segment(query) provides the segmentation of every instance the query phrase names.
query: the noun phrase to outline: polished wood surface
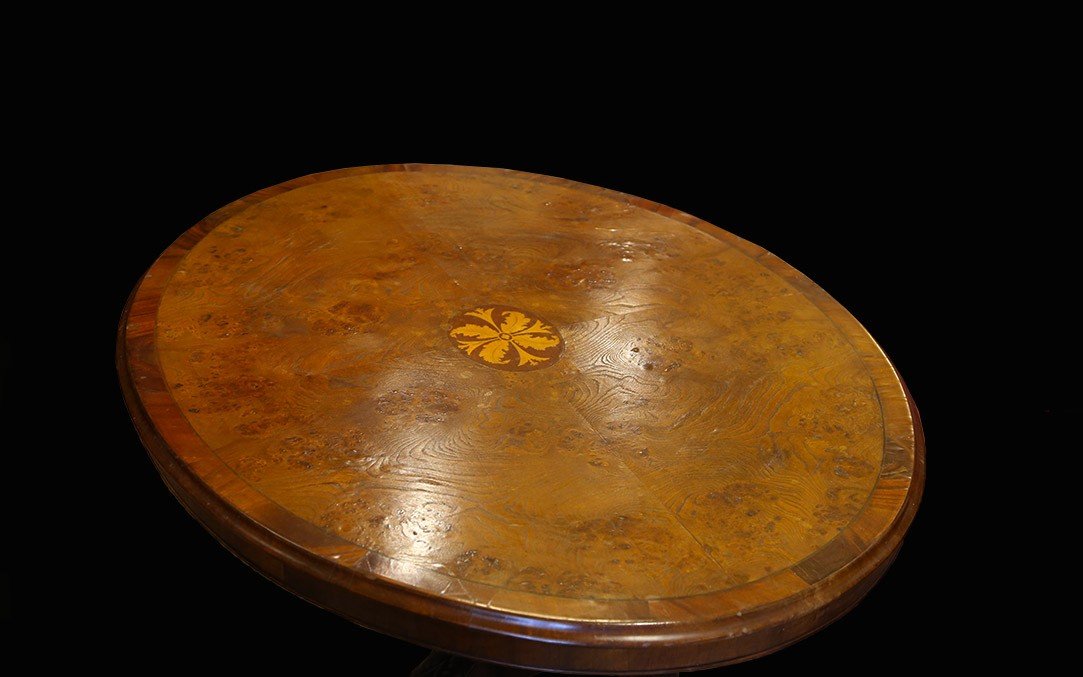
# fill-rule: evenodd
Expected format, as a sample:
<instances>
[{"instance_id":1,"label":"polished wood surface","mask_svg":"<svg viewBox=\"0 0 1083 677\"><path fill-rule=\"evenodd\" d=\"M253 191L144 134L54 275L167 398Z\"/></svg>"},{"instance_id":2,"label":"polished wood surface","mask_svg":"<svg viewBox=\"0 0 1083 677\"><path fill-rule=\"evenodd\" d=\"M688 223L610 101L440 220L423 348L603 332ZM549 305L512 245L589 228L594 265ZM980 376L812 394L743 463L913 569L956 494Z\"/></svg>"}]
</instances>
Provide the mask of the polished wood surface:
<instances>
[{"instance_id":1,"label":"polished wood surface","mask_svg":"<svg viewBox=\"0 0 1083 677\"><path fill-rule=\"evenodd\" d=\"M133 294L119 328L118 367L133 421L166 483L193 515L250 565L297 594L368 627L463 655L521 667L588 672L661 672L725 664L776 650L822 627L854 605L890 564L916 509L923 481L924 449L916 412L891 364L857 321L817 286L767 251L683 213L639 198L559 179L503 170L449 166L394 165L350 169L309 176L259 192L221 209L183 235L150 269Z\"/></svg>"}]
</instances>

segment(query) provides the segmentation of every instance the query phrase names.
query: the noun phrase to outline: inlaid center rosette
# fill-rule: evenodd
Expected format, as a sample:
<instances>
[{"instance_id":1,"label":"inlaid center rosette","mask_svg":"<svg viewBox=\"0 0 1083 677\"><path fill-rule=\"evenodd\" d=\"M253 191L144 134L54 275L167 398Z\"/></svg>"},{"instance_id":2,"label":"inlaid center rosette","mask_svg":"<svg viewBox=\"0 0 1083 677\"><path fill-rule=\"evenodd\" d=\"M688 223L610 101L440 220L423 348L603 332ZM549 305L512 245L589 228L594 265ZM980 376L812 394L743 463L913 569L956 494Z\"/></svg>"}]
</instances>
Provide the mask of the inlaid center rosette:
<instances>
[{"instance_id":1,"label":"inlaid center rosette","mask_svg":"<svg viewBox=\"0 0 1083 677\"><path fill-rule=\"evenodd\" d=\"M551 366L559 359L564 346L562 336L553 325L536 315L509 306L489 305L466 311L452 319L449 335L454 346L470 359L490 367L512 371L529 371Z\"/></svg>"}]
</instances>

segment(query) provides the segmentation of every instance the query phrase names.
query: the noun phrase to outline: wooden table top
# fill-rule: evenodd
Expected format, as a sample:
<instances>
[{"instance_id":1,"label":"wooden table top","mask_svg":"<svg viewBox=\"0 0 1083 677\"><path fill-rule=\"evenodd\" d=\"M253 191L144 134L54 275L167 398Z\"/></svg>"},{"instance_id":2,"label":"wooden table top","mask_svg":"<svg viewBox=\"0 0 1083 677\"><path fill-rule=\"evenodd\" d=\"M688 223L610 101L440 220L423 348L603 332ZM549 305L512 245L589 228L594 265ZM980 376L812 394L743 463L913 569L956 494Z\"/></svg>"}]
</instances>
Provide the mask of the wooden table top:
<instances>
[{"instance_id":1,"label":"wooden table top","mask_svg":"<svg viewBox=\"0 0 1083 677\"><path fill-rule=\"evenodd\" d=\"M121 321L117 359L127 403L149 454L179 501L230 549L284 588L368 627L433 647L510 665L589 672L649 672L724 664L771 652L820 628L853 606L890 564L917 507L923 481L924 449L915 409L887 358L857 321L815 284L762 248L676 210L630 196L565 180L511 171L451 166L395 165L342 170L305 177L250 195L214 213L179 238L140 280Z\"/></svg>"}]
</instances>

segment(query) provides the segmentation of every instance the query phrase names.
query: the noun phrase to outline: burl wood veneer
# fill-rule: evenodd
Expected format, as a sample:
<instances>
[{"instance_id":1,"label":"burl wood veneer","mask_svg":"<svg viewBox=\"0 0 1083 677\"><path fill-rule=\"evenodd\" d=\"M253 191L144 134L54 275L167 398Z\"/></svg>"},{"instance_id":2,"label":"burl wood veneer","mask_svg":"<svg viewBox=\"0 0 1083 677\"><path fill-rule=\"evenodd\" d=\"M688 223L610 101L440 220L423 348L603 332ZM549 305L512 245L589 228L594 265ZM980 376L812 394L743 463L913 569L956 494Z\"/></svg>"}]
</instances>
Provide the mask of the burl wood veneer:
<instances>
[{"instance_id":1,"label":"burl wood veneer","mask_svg":"<svg viewBox=\"0 0 1083 677\"><path fill-rule=\"evenodd\" d=\"M892 365L858 322L816 285L773 255L725 231L651 201L565 180L505 170L451 166L389 165L311 175L255 193L219 210L189 230L158 259L135 289L120 325L117 359L125 396L141 438L168 486L189 511L239 557L292 592L375 630L487 661L552 670L643 673L713 666L769 653L818 629L851 608L889 566L918 505L923 481L924 448L916 411Z\"/></svg>"}]
</instances>

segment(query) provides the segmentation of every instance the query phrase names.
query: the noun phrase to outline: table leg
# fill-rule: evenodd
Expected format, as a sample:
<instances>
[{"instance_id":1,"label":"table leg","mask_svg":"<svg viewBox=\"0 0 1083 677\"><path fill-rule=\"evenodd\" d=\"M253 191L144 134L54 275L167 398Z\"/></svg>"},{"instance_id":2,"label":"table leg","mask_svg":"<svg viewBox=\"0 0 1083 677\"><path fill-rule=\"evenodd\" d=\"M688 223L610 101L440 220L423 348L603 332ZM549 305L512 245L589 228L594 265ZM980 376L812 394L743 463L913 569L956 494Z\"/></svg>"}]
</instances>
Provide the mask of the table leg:
<instances>
[{"instance_id":1,"label":"table leg","mask_svg":"<svg viewBox=\"0 0 1083 677\"><path fill-rule=\"evenodd\" d=\"M410 673L410 677L544 677L546 673L536 670L515 668L477 661L438 651L433 651ZM655 677L679 677L679 673L670 673L666 675L659 675Z\"/></svg>"}]
</instances>

